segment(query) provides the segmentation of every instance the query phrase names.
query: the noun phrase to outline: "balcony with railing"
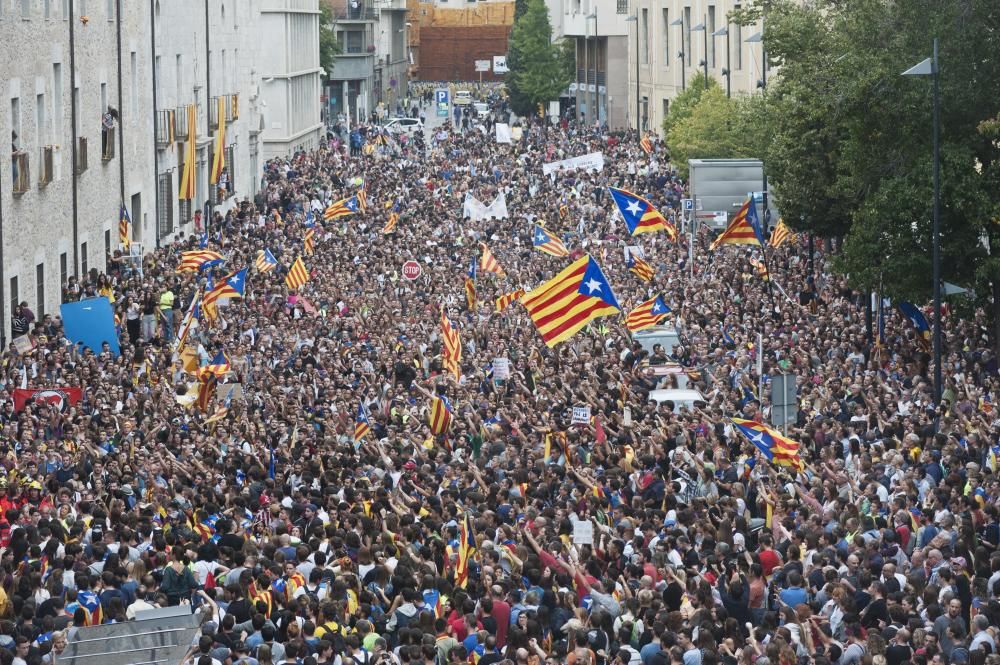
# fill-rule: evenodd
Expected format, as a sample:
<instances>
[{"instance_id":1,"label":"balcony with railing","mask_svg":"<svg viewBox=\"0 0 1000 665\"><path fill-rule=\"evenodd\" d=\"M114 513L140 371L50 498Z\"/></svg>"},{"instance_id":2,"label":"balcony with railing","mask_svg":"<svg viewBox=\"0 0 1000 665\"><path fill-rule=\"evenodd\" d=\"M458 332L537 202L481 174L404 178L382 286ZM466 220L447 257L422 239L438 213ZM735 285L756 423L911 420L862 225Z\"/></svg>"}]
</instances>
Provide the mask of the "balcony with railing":
<instances>
[{"instance_id":1,"label":"balcony with railing","mask_svg":"<svg viewBox=\"0 0 1000 665\"><path fill-rule=\"evenodd\" d=\"M156 141L157 147L164 148L169 146L174 142L176 134L175 123L176 111L171 109L157 111L156 119Z\"/></svg>"},{"instance_id":2,"label":"balcony with railing","mask_svg":"<svg viewBox=\"0 0 1000 665\"><path fill-rule=\"evenodd\" d=\"M186 141L189 136L189 132L187 111L187 107L178 107L174 112L174 118L175 140Z\"/></svg>"},{"instance_id":3,"label":"balcony with railing","mask_svg":"<svg viewBox=\"0 0 1000 665\"><path fill-rule=\"evenodd\" d=\"M31 185L30 174L29 156L27 151L19 150L12 153L12 190L14 195L20 195L29 191Z\"/></svg>"},{"instance_id":4,"label":"balcony with railing","mask_svg":"<svg viewBox=\"0 0 1000 665\"><path fill-rule=\"evenodd\" d=\"M239 96L236 92L226 97L226 118L227 122L232 122L239 119Z\"/></svg>"},{"instance_id":5,"label":"balcony with railing","mask_svg":"<svg viewBox=\"0 0 1000 665\"><path fill-rule=\"evenodd\" d=\"M348 0L346 7L340 8L336 8L333 13L334 21L340 23L353 21L362 22L372 22L378 20L378 12L370 4L353 0Z\"/></svg>"}]
</instances>

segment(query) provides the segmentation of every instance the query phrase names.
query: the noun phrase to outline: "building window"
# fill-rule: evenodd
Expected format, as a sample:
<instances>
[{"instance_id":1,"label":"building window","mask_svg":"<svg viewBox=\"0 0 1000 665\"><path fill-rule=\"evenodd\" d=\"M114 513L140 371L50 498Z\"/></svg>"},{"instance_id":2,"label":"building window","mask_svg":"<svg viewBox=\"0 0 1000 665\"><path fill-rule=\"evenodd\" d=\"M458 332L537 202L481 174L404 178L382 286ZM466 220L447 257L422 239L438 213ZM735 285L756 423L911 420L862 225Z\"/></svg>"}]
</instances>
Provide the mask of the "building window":
<instances>
[{"instance_id":1,"label":"building window","mask_svg":"<svg viewBox=\"0 0 1000 665\"><path fill-rule=\"evenodd\" d=\"M139 89L138 78L137 53L133 50L130 55L130 80L131 84L130 99L130 108L133 119L138 115L138 93Z\"/></svg>"},{"instance_id":2,"label":"building window","mask_svg":"<svg viewBox=\"0 0 1000 665\"><path fill-rule=\"evenodd\" d=\"M111 230L105 230L104 234L105 254L105 273L108 269L108 264L110 260L111 256Z\"/></svg>"},{"instance_id":3,"label":"building window","mask_svg":"<svg viewBox=\"0 0 1000 665\"><path fill-rule=\"evenodd\" d=\"M670 50L670 39L669 41L670 29L669 12L667 8L663 8L662 11L662 24L663 28L662 33L663 55L664 66L668 68L671 60L672 60Z\"/></svg>"},{"instance_id":4,"label":"building window","mask_svg":"<svg viewBox=\"0 0 1000 665\"><path fill-rule=\"evenodd\" d=\"M85 243L81 243L80 255L81 265L81 272L85 281L89 270L88 253L88 243L84 242Z\"/></svg>"},{"instance_id":5,"label":"building window","mask_svg":"<svg viewBox=\"0 0 1000 665\"><path fill-rule=\"evenodd\" d=\"M115 0L106 0L106 6L107 20L110 22L114 21L115 17Z\"/></svg>"},{"instance_id":6,"label":"building window","mask_svg":"<svg viewBox=\"0 0 1000 665\"><path fill-rule=\"evenodd\" d=\"M709 50L706 56L708 59L708 64L710 68L716 68L716 38L712 36L716 29L716 9L714 5L709 5L708 8L706 31L709 39Z\"/></svg>"},{"instance_id":7,"label":"building window","mask_svg":"<svg viewBox=\"0 0 1000 665\"><path fill-rule=\"evenodd\" d=\"M691 7L689 6L684 8L683 25L682 29L684 36L684 54L686 66L690 66L692 62L691 35Z\"/></svg>"},{"instance_id":8,"label":"building window","mask_svg":"<svg viewBox=\"0 0 1000 665\"><path fill-rule=\"evenodd\" d=\"M649 99L647 96L643 96L641 106L641 122L640 126L643 131L648 131L649 125L648 121L649 111Z\"/></svg>"},{"instance_id":9,"label":"building window","mask_svg":"<svg viewBox=\"0 0 1000 665\"><path fill-rule=\"evenodd\" d=\"M623 15L628 13L628 0L617 0L616 6L616 10L617 14Z\"/></svg>"},{"instance_id":10,"label":"building window","mask_svg":"<svg viewBox=\"0 0 1000 665\"><path fill-rule=\"evenodd\" d=\"M65 289L67 285L69 276L68 271L68 254L64 252L60 254L60 280L61 288Z\"/></svg>"},{"instance_id":11,"label":"building window","mask_svg":"<svg viewBox=\"0 0 1000 665\"><path fill-rule=\"evenodd\" d=\"M63 0L62 5L62 18L67 21L70 17L70 0Z\"/></svg>"},{"instance_id":12,"label":"building window","mask_svg":"<svg viewBox=\"0 0 1000 665\"><path fill-rule=\"evenodd\" d=\"M742 57L743 47L742 26L738 23L732 23L732 43L734 47L734 51L732 55L732 67L734 71L738 71L742 69ZM734 5L734 11L738 11L741 5Z\"/></svg>"},{"instance_id":13,"label":"building window","mask_svg":"<svg viewBox=\"0 0 1000 665\"><path fill-rule=\"evenodd\" d=\"M21 0L21 7L22 19L27 20L31 19L31 8L32 0Z\"/></svg>"},{"instance_id":14,"label":"building window","mask_svg":"<svg viewBox=\"0 0 1000 665\"><path fill-rule=\"evenodd\" d=\"M63 105L62 95L63 87L61 63L53 63L53 113L54 133L58 140L62 140L62 124L63 112L62 103Z\"/></svg>"},{"instance_id":15,"label":"building window","mask_svg":"<svg viewBox=\"0 0 1000 665\"><path fill-rule=\"evenodd\" d=\"M44 263L36 264L36 318L40 320L45 316L45 286Z\"/></svg>"},{"instance_id":16,"label":"building window","mask_svg":"<svg viewBox=\"0 0 1000 665\"><path fill-rule=\"evenodd\" d=\"M667 98L662 98L662 116L665 120L669 113L670 100Z\"/></svg>"},{"instance_id":17,"label":"building window","mask_svg":"<svg viewBox=\"0 0 1000 665\"><path fill-rule=\"evenodd\" d=\"M175 193L173 190L173 182L172 173L162 173L158 179L158 204L159 208L157 212L159 237L162 238L173 232L173 201L175 197Z\"/></svg>"},{"instance_id":18,"label":"building window","mask_svg":"<svg viewBox=\"0 0 1000 665\"><path fill-rule=\"evenodd\" d=\"M44 6L43 4L44 12L44 19L51 19L51 0L44 0Z\"/></svg>"},{"instance_id":19,"label":"building window","mask_svg":"<svg viewBox=\"0 0 1000 665\"><path fill-rule=\"evenodd\" d=\"M643 8L641 14L641 34L640 55L642 64L649 64L649 34L648 13L648 9Z\"/></svg>"},{"instance_id":20,"label":"building window","mask_svg":"<svg viewBox=\"0 0 1000 665\"><path fill-rule=\"evenodd\" d=\"M9 283L10 311L12 316L20 303L19 292L19 281L17 276L15 276L10 278Z\"/></svg>"}]
</instances>

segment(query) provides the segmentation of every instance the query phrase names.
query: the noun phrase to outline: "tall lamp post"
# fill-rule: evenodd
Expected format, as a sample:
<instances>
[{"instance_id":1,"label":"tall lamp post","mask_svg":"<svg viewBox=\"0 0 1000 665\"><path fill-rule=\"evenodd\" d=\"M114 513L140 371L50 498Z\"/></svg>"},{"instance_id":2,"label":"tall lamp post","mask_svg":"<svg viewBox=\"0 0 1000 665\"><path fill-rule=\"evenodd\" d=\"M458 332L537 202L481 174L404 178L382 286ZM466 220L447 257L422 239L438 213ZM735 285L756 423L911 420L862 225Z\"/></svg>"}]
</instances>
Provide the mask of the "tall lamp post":
<instances>
[{"instance_id":1,"label":"tall lamp post","mask_svg":"<svg viewBox=\"0 0 1000 665\"><path fill-rule=\"evenodd\" d=\"M640 74L639 45L639 26L638 15L633 15L626 18L625 22L635 22L635 114L635 118L637 134L641 134L640 105L640 89L639 78Z\"/></svg>"},{"instance_id":2,"label":"tall lamp post","mask_svg":"<svg viewBox=\"0 0 1000 665\"><path fill-rule=\"evenodd\" d=\"M942 337L940 255L940 151L939 147L940 117L938 38L933 41L933 55L903 72L903 76L931 76L933 83L933 114L932 147L933 173L932 177L933 197L932 251L933 275L933 305L934 309L933 326L934 386L935 403L940 403L942 391Z\"/></svg>"},{"instance_id":3,"label":"tall lamp post","mask_svg":"<svg viewBox=\"0 0 1000 665\"><path fill-rule=\"evenodd\" d=\"M761 66L762 78L758 83L758 87L766 88L767 80L767 67L766 52L763 46L763 32L761 31L753 34L745 40L745 43L761 43L762 64Z\"/></svg>"},{"instance_id":4,"label":"tall lamp post","mask_svg":"<svg viewBox=\"0 0 1000 665\"><path fill-rule=\"evenodd\" d=\"M707 18L706 16L704 21L692 27L690 32L695 32L700 31L704 33L704 46L703 59L699 64L703 65L706 89L708 85L708 59L707 61L708 47Z\"/></svg>"},{"instance_id":5,"label":"tall lamp post","mask_svg":"<svg viewBox=\"0 0 1000 665\"><path fill-rule=\"evenodd\" d=\"M677 56L680 61L681 65L682 91L687 89L686 88L685 64L684 59L685 55L683 49L683 18L677 18L669 24L672 26L677 26L681 27L681 37L679 42L682 46L682 49L678 52Z\"/></svg>"},{"instance_id":6,"label":"tall lamp post","mask_svg":"<svg viewBox=\"0 0 1000 665\"><path fill-rule=\"evenodd\" d=\"M728 30L728 27L723 27L712 33L713 37L726 36L726 67L722 70L722 74L726 79L726 90L727 98L731 96L731 72L730 59L731 55L730 50L730 38Z\"/></svg>"},{"instance_id":7,"label":"tall lamp post","mask_svg":"<svg viewBox=\"0 0 1000 665\"><path fill-rule=\"evenodd\" d=\"M591 114L592 122L596 122L599 120L598 99L597 72L596 54L597 50L597 12L596 7L592 13L585 16L587 22L586 29L588 48L588 64L593 64L594 75L593 79L594 83L593 107L591 109ZM595 25L594 46L593 50L589 48L590 39L589 38L589 22L592 18ZM588 93L589 91L589 71L587 74L588 84Z\"/></svg>"}]
</instances>

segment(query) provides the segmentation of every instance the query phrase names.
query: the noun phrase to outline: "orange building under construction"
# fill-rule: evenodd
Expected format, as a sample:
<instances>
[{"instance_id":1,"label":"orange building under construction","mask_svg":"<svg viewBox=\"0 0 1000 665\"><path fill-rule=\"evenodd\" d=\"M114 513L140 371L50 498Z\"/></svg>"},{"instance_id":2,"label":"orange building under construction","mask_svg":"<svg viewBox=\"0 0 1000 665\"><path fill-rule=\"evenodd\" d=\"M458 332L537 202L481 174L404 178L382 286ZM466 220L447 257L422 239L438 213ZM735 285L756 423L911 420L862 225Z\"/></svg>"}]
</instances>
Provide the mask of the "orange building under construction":
<instances>
[{"instance_id":1,"label":"orange building under construction","mask_svg":"<svg viewBox=\"0 0 1000 665\"><path fill-rule=\"evenodd\" d=\"M502 75L495 75L492 70L493 57L506 55L514 18L514 2L478 2L470 8L457 9L443 8L436 4L407 0L408 38L413 60L409 79L423 81L475 81L481 77L475 66L476 60L489 60L491 69L482 73L482 81L502 81Z\"/></svg>"}]
</instances>

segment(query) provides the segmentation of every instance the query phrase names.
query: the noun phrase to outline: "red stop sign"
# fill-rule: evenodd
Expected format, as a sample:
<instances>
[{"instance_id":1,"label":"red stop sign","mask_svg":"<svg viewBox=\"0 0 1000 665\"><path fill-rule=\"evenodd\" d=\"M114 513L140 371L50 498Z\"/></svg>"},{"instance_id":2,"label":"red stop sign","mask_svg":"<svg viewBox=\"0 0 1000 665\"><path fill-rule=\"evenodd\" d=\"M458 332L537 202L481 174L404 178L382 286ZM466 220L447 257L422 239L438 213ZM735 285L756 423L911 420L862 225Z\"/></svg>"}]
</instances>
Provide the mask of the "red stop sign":
<instances>
[{"instance_id":1,"label":"red stop sign","mask_svg":"<svg viewBox=\"0 0 1000 665\"><path fill-rule=\"evenodd\" d=\"M402 276L409 280L416 280L421 274L422 270L420 265L417 261L411 260L404 263L402 267Z\"/></svg>"}]
</instances>

